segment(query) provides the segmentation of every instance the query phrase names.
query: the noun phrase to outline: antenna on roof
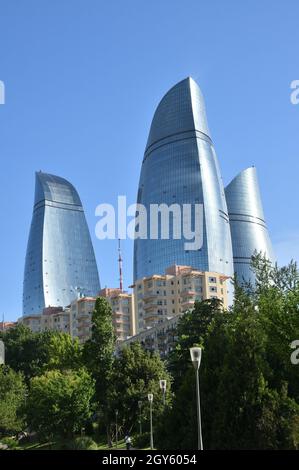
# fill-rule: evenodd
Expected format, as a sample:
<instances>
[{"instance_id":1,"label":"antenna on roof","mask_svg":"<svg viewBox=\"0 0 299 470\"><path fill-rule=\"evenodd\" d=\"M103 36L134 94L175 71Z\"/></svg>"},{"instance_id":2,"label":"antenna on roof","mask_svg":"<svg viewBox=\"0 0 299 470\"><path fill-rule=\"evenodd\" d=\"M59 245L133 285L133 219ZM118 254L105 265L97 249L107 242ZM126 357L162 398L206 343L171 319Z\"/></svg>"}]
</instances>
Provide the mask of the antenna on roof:
<instances>
[{"instance_id":1,"label":"antenna on roof","mask_svg":"<svg viewBox=\"0 0 299 470\"><path fill-rule=\"evenodd\" d=\"M119 286L121 293L123 290L123 283L122 266L122 262L123 262L121 254L120 239L118 239L118 250L119 256L118 256L119 274Z\"/></svg>"}]
</instances>

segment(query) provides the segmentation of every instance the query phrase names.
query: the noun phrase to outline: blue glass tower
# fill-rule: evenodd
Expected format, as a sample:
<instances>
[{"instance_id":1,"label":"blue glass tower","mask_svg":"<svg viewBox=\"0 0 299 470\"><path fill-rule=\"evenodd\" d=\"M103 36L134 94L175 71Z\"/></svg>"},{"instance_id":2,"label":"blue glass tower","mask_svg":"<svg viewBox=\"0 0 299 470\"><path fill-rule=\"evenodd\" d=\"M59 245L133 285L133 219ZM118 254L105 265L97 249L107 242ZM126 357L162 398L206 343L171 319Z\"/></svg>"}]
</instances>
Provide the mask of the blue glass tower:
<instances>
[{"instance_id":1,"label":"blue glass tower","mask_svg":"<svg viewBox=\"0 0 299 470\"><path fill-rule=\"evenodd\" d=\"M154 274L163 274L166 268L174 264L191 266L201 270L218 272L231 276L233 272L232 250L230 229L223 184L215 151L208 127L203 96L197 84L192 78L188 77L174 86L162 99L157 108L152 122L142 165L137 198L137 203L145 206L149 215L151 204L178 204L182 208L183 204L203 204L203 246L196 250L185 250L185 238L173 239L171 230L169 239L144 239L136 238L134 245L134 280Z\"/></svg>"},{"instance_id":2,"label":"blue glass tower","mask_svg":"<svg viewBox=\"0 0 299 470\"><path fill-rule=\"evenodd\" d=\"M38 172L36 176L35 199L26 256L24 276L23 299L23 316L40 313L44 307L53 306L67 306L76 296L76 289L87 295L96 295L100 288L98 272L93 248L81 201L75 188L67 181L60 177Z\"/></svg>"},{"instance_id":3,"label":"blue glass tower","mask_svg":"<svg viewBox=\"0 0 299 470\"><path fill-rule=\"evenodd\" d=\"M254 282L254 275L250 266L251 258L255 251L264 255L273 263L274 259L271 242L265 220L259 188L256 169L254 166L243 171L234 178L225 190L230 222L231 230L233 252L234 270L237 275L239 282L248 281Z\"/></svg>"}]
</instances>

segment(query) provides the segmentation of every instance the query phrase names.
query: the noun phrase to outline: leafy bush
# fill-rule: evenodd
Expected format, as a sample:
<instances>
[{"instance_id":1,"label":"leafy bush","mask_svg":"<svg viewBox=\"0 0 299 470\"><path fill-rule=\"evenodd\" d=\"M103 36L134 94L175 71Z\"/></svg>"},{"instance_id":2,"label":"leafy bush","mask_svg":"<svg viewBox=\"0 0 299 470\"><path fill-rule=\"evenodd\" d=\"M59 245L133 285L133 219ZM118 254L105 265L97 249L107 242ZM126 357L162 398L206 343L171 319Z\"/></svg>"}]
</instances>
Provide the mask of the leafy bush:
<instances>
[{"instance_id":1,"label":"leafy bush","mask_svg":"<svg viewBox=\"0 0 299 470\"><path fill-rule=\"evenodd\" d=\"M16 449L14 448L18 447L18 443L14 438L10 437L4 437L0 439L0 440L2 444L6 444L7 445L9 449Z\"/></svg>"}]
</instances>

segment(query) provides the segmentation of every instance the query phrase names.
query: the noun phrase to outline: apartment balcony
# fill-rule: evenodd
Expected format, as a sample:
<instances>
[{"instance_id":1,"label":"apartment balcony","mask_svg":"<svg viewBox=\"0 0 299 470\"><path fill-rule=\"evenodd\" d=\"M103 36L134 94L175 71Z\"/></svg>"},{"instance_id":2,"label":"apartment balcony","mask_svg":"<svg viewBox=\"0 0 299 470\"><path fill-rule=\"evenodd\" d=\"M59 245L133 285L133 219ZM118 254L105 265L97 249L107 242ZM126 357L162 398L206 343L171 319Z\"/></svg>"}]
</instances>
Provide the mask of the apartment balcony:
<instances>
[{"instance_id":1,"label":"apartment balcony","mask_svg":"<svg viewBox=\"0 0 299 470\"><path fill-rule=\"evenodd\" d=\"M117 325L124 325L128 323L129 322L127 322L122 319L113 319L113 323Z\"/></svg>"},{"instance_id":2,"label":"apartment balcony","mask_svg":"<svg viewBox=\"0 0 299 470\"><path fill-rule=\"evenodd\" d=\"M157 297L158 294L156 294L152 291L148 292L145 292L142 297L144 301L146 301Z\"/></svg>"},{"instance_id":3,"label":"apartment balcony","mask_svg":"<svg viewBox=\"0 0 299 470\"><path fill-rule=\"evenodd\" d=\"M145 304L143 307L144 311L147 311L152 310L157 308L157 304L156 303L152 303L150 304Z\"/></svg>"},{"instance_id":4,"label":"apartment balcony","mask_svg":"<svg viewBox=\"0 0 299 470\"><path fill-rule=\"evenodd\" d=\"M186 289L181 291L180 295L183 297L184 296L192 296L196 295L196 292L190 288L191 289L186 288Z\"/></svg>"},{"instance_id":5,"label":"apartment balcony","mask_svg":"<svg viewBox=\"0 0 299 470\"><path fill-rule=\"evenodd\" d=\"M154 309L150 309L144 313L144 319L150 318L153 317L158 317L159 315L157 311L157 306L153 306L155 307Z\"/></svg>"}]
</instances>

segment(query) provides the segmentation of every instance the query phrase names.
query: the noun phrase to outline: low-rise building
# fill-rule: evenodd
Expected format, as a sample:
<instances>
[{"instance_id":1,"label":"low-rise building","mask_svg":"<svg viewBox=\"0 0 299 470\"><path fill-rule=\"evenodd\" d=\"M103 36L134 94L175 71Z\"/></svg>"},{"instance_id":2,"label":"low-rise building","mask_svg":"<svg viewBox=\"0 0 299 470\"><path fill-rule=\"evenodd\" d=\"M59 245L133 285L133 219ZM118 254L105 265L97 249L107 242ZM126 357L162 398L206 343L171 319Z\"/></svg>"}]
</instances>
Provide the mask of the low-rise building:
<instances>
[{"instance_id":1,"label":"low-rise building","mask_svg":"<svg viewBox=\"0 0 299 470\"><path fill-rule=\"evenodd\" d=\"M41 314L34 315L30 315L20 318L19 322L29 327L34 332L39 332L49 330L54 331L58 331L70 334L74 338L78 338L80 343L83 343L91 337L92 323L92 315L97 297L79 297L72 302L70 306L63 309L62 307L51 307L45 308ZM128 337L135 334L134 321L134 304L132 295L119 289L110 288L106 288L99 291L99 296L106 298L112 309L112 318L116 336L118 341L122 341Z\"/></svg>"},{"instance_id":2,"label":"low-rise building","mask_svg":"<svg viewBox=\"0 0 299 470\"><path fill-rule=\"evenodd\" d=\"M0 323L0 331L2 331L3 332L15 327L17 324L17 322L12 322L8 321L8 322L3 321L1 322Z\"/></svg>"},{"instance_id":3,"label":"low-rise building","mask_svg":"<svg viewBox=\"0 0 299 470\"><path fill-rule=\"evenodd\" d=\"M59 331L61 332L70 333L70 321L69 308L55 307L48 307L43 309L42 313L37 315L30 315L19 319L19 323L21 323L28 327L34 332L39 332L47 330Z\"/></svg>"},{"instance_id":4,"label":"low-rise building","mask_svg":"<svg viewBox=\"0 0 299 470\"><path fill-rule=\"evenodd\" d=\"M177 340L177 329L176 331L177 324L183 313L180 313L175 316L165 319L164 323L159 323L155 326L149 327L145 330L125 340L118 344L117 351L119 351L124 347L129 345L135 342L139 342L143 348L147 351L152 352L156 351L160 353L161 357L165 357L175 347Z\"/></svg>"}]
</instances>

